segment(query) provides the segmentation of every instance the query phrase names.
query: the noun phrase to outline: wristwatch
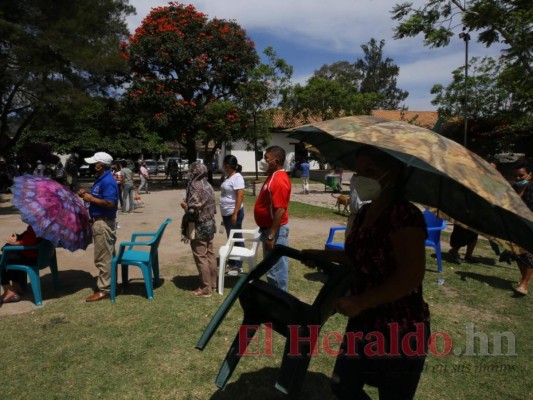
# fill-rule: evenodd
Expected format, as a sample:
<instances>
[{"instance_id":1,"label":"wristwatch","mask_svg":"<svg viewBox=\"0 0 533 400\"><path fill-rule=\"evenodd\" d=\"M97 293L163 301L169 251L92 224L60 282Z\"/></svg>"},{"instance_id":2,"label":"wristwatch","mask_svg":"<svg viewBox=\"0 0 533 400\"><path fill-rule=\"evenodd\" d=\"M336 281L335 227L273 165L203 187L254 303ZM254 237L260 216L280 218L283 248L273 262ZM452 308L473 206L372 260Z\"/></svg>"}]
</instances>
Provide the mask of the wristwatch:
<instances>
[{"instance_id":1,"label":"wristwatch","mask_svg":"<svg viewBox=\"0 0 533 400\"><path fill-rule=\"evenodd\" d=\"M274 235L270 234L267 236L268 241L269 240L273 240L275 238Z\"/></svg>"}]
</instances>

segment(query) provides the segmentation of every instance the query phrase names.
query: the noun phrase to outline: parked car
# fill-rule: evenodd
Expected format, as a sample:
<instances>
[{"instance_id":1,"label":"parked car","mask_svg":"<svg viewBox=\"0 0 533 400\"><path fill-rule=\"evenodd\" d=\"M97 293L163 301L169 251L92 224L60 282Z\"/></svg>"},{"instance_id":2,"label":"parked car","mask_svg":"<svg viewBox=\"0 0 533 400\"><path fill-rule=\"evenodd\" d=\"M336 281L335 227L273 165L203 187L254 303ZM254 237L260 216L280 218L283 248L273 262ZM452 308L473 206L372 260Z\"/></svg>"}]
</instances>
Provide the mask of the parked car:
<instances>
[{"instance_id":1,"label":"parked car","mask_svg":"<svg viewBox=\"0 0 533 400\"><path fill-rule=\"evenodd\" d=\"M160 173L165 173L165 161L157 161L157 172Z\"/></svg>"},{"instance_id":2,"label":"parked car","mask_svg":"<svg viewBox=\"0 0 533 400\"><path fill-rule=\"evenodd\" d=\"M144 161L149 174L152 175L157 175L158 169L157 163L155 160L151 159L146 159Z\"/></svg>"},{"instance_id":3,"label":"parked car","mask_svg":"<svg viewBox=\"0 0 533 400\"><path fill-rule=\"evenodd\" d=\"M178 169L180 167L181 159L182 158L176 157L168 157L165 161L165 175L169 176L169 170L170 164L172 161L176 161L178 165Z\"/></svg>"},{"instance_id":4,"label":"parked car","mask_svg":"<svg viewBox=\"0 0 533 400\"><path fill-rule=\"evenodd\" d=\"M133 172L135 172L135 166L134 162L130 159L118 159L114 161L117 162L122 166L123 161L127 162L126 163L126 167L130 169Z\"/></svg>"},{"instance_id":5,"label":"parked car","mask_svg":"<svg viewBox=\"0 0 533 400\"><path fill-rule=\"evenodd\" d=\"M81 165L78 171L80 177L88 177L92 175L92 170L89 164L85 164Z\"/></svg>"}]
</instances>

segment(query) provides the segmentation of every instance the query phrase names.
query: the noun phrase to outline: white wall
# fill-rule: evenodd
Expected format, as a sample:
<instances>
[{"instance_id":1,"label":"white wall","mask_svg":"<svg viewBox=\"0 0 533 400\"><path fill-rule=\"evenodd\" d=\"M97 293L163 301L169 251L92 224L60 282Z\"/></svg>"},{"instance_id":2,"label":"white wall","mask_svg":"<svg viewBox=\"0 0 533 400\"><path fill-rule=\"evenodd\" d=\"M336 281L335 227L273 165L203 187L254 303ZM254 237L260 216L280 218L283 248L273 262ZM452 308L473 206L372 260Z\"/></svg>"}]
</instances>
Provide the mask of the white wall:
<instances>
[{"instance_id":1,"label":"white wall","mask_svg":"<svg viewBox=\"0 0 533 400\"><path fill-rule=\"evenodd\" d=\"M250 173L255 172L255 163L254 150L250 151L246 150L246 143L242 142L232 144L234 148L230 151L223 148L220 155L220 161L219 165L221 165L223 159L226 154L231 154L235 156L243 168L242 171L246 173ZM294 153L294 144L297 140L288 137L288 133L274 132L271 135L271 141L268 146L277 145L285 149L288 157L290 153ZM311 169L318 169L318 163L311 163ZM261 151L265 149L261 148L257 149Z\"/></svg>"}]
</instances>

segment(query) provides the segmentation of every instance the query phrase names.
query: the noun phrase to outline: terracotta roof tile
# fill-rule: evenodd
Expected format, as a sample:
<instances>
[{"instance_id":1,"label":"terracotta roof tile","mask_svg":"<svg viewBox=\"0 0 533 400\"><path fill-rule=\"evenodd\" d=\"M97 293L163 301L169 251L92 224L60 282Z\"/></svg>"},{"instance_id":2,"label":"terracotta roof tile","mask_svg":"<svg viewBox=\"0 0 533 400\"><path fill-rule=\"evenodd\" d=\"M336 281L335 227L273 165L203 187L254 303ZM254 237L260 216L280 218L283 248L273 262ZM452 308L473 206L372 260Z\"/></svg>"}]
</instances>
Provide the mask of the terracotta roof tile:
<instances>
[{"instance_id":1,"label":"terracotta roof tile","mask_svg":"<svg viewBox=\"0 0 533 400\"><path fill-rule=\"evenodd\" d=\"M374 116L395 120L406 121L416 125L430 129L434 127L438 119L438 113L435 111L413 111L391 110L373 110L371 114ZM272 128L275 130L282 130L309 123L320 122L322 119L318 117L310 117L309 121L305 121L301 118L294 118L282 110L278 110L273 113L273 124Z\"/></svg>"}]
</instances>

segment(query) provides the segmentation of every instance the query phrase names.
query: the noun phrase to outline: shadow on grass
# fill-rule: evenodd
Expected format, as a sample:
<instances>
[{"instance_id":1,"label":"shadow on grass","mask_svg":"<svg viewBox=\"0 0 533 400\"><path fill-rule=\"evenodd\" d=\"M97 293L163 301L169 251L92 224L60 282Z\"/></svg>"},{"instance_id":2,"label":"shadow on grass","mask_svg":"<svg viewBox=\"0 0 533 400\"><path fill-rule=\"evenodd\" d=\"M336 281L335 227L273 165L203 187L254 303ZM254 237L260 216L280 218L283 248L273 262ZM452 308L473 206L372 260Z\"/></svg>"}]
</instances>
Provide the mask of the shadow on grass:
<instances>
[{"instance_id":1,"label":"shadow on grass","mask_svg":"<svg viewBox=\"0 0 533 400\"><path fill-rule=\"evenodd\" d=\"M81 290L91 287L96 286L96 279L89 272L78 270L68 270L64 271L59 271L59 290L55 292L53 285L52 276L50 272L41 276L41 291L43 300L56 299L61 297L79 292ZM23 297L33 300L33 293L29 284Z\"/></svg>"},{"instance_id":2,"label":"shadow on grass","mask_svg":"<svg viewBox=\"0 0 533 400\"><path fill-rule=\"evenodd\" d=\"M498 267L498 266L496 258L487 257L483 256L473 256L473 258L475 262L473 263L468 262L464 261L463 262L462 264L480 264L493 267ZM458 265L456 264L458 263L454 262L454 257L448 253L443 251L442 256L442 260L448 262L448 263ZM431 257L436 257L434 253Z\"/></svg>"},{"instance_id":3,"label":"shadow on grass","mask_svg":"<svg viewBox=\"0 0 533 400\"><path fill-rule=\"evenodd\" d=\"M229 383L224 390L220 390L214 393L210 398L212 400L256 399L285 399L290 398L274 388L274 385L278 377L279 369L275 368L263 368L256 371L246 373L242 373L237 381ZM318 399L325 400L334 398L329 388L329 378L324 374L313 372L307 372L304 384L299 396L291 398L298 399Z\"/></svg>"},{"instance_id":4,"label":"shadow on grass","mask_svg":"<svg viewBox=\"0 0 533 400\"><path fill-rule=\"evenodd\" d=\"M489 276L476 273L473 272L459 271L454 272L459 276L462 281L466 281L466 279L473 279L483 283L485 283L495 288L500 289L508 290L512 287L513 281L495 276Z\"/></svg>"},{"instance_id":5,"label":"shadow on grass","mask_svg":"<svg viewBox=\"0 0 533 400\"><path fill-rule=\"evenodd\" d=\"M145 298L147 298L146 286L143 278L130 278L126 286L125 287L119 279L117 287L117 296L139 296ZM153 289L154 291L154 298L157 294L156 289L164 285L165 279L160 277L158 285L154 285Z\"/></svg>"},{"instance_id":6,"label":"shadow on grass","mask_svg":"<svg viewBox=\"0 0 533 400\"><path fill-rule=\"evenodd\" d=\"M194 290L198 288L200 284L200 281L198 275L184 275L182 276L176 276L172 278L172 283L179 289L185 290L186 291L190 291Z\"/></svg>"}]
</instances>

